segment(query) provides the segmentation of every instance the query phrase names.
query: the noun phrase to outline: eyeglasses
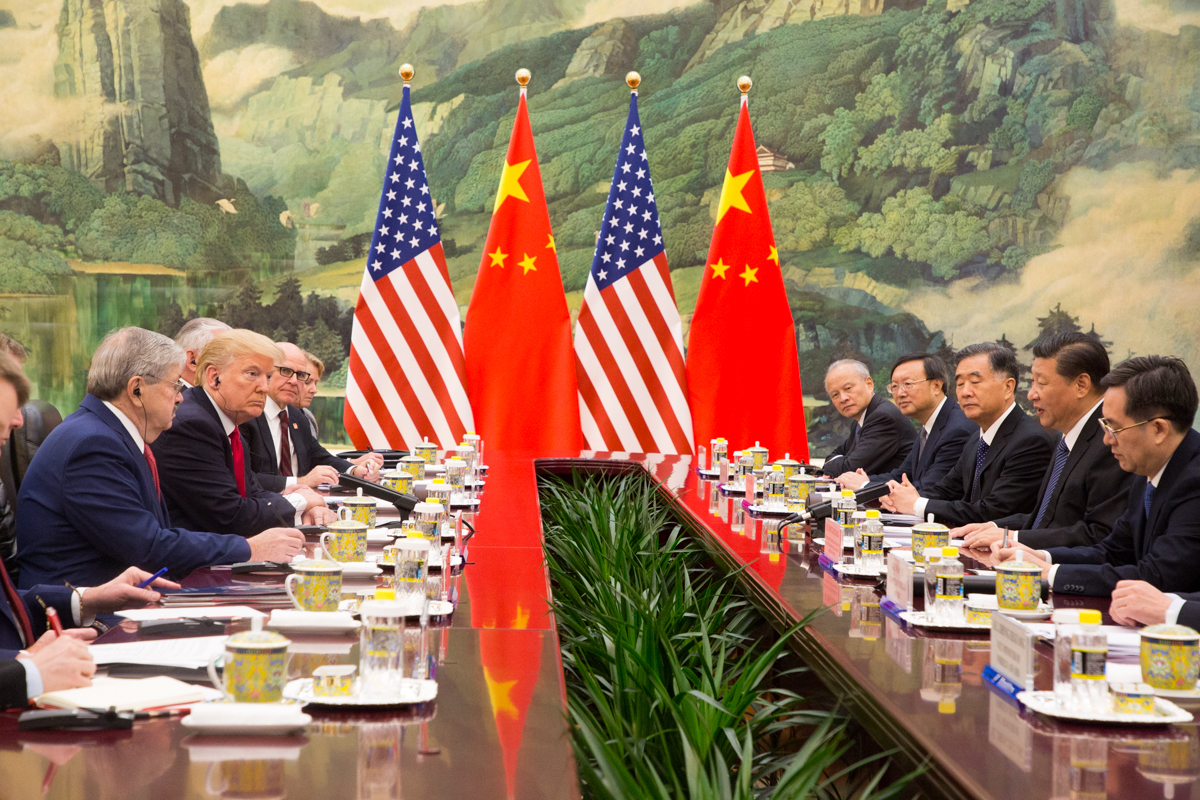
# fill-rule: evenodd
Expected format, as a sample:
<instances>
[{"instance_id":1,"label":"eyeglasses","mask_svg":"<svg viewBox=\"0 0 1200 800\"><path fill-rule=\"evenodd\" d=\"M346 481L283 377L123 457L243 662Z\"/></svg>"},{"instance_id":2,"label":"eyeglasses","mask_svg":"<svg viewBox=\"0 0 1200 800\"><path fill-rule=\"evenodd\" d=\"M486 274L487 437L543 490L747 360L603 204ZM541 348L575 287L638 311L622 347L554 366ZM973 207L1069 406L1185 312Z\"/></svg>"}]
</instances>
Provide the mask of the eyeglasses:
<instances>
[{"instance_id":1,"label":"eyeglasses","mask_svg":"<svg viewBox=\"0 0 1200 800\"><path fill-rule=\"evenodd\" d=\"M187 388L187 384L181 379L168 383L170 383L176 395L181 394ZM156 382L168 382L165 378L154 376L143 376L144 380Z\"/></svg>"},{"instance_id":2,"label":"eyeglasses","mask_svg":"<svg viewBox=\"0 0 1200 800\"><path fill-rule=\"evenodd\" d=\"M276 365L275 368L282 377L289 380L294 375L302 383L308 380L310 373L306 371L301 371L295 370L289 367Z\"/></svg>"},{"instance_id":3,"label":"eyeglasses","mask_svg":"<svg viewBox=\"0 0 1200 800\"><path fill-rule=\"evenodd\" d=\"M1163 417L1153 417L1125 427L1114 429L1110 421L1104 418L1100 418L1098 422L1107 435L1111 436L1115 439L1116 435L1123 431L1141 426L1158 419L1167 419Z\"/></svg>"},{"instance_id":4,"label":"eyeglasses","mask_svg":"<svg viewBox=\"0 0 1200 800\"><path fill-rule=\"evenodd\" d=\"M930 379L926 378L918 381L906 381L902 383L889 383L886 387L887 391L893 396L897 394L900 389L903 389L905 393L911 392L918 384L928 381Z\"/></svg>"}]
</instances>

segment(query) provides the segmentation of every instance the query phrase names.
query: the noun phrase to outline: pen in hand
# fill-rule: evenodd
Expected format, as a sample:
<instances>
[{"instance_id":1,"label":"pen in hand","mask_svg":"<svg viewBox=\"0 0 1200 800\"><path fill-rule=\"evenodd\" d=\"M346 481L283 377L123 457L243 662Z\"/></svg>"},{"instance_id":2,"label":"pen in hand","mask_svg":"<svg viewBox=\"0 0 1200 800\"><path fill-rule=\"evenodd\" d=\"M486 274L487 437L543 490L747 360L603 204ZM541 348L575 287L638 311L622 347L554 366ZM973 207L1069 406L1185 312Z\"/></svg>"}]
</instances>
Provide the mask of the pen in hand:
<instances>
[{"instance_id":1,"label":"pen in hand","mask_svg":"<svg viewBox=\"0 0 1200 800\"><path fill-rule=\"evenodd\" d=\"M154 574L138 584L136 588L142 589L150 586L154 581L163 576L168 572L168 568L164 567Z\"/></svg>"},{"instance_id":2,"label":"pen in hand","mask_svg":"<svg viewBox=\"0 0 1200 800\"><path fill-rule=\"evenodd\" d=\"M48 606L39 595L36 600L44 607L48 625L59 637L63 634L63 627L56 609L52 606Z\"/></svg>"}]
</instances>

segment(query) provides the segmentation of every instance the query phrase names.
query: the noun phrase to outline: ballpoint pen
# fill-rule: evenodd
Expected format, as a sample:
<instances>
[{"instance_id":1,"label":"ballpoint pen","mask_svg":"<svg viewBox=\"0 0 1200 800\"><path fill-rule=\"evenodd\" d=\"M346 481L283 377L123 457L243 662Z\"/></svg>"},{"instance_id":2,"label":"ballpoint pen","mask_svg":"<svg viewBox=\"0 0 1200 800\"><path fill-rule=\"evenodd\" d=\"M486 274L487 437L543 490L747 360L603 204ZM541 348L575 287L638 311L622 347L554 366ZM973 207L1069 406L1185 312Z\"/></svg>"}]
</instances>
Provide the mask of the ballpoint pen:
<instances>
[{"instance_id":1,"label":"ballpoint pen","mask_svg":"<svg viewBox=\"0 0 1200 800\"><path fill-rule=\"evenodd\" d=\"M147 588L156 580L166 574L168 571L168 567L163 567L154 574L137 585L137 588Z\"/></svg>"}]
</instances>

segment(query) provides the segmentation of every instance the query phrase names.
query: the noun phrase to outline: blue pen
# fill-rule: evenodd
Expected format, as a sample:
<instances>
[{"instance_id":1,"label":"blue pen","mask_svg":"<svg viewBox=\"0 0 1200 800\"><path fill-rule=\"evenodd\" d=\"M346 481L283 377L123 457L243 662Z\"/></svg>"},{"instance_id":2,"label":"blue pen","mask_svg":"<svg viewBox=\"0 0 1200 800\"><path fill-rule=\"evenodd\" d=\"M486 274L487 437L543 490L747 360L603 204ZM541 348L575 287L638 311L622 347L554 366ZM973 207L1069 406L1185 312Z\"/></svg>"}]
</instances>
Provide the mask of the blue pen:
<instances>
[{"instance_id":1,"label":"blue pen","mask_svg":"<svg viewBox=\"0 0 1200 800\"><path fill-rule=\"evenodd\" d=\"M164 567L138 585L137 588L146 588L154 581L168 572L168 568Z\"/></svg>"}]
</instances>

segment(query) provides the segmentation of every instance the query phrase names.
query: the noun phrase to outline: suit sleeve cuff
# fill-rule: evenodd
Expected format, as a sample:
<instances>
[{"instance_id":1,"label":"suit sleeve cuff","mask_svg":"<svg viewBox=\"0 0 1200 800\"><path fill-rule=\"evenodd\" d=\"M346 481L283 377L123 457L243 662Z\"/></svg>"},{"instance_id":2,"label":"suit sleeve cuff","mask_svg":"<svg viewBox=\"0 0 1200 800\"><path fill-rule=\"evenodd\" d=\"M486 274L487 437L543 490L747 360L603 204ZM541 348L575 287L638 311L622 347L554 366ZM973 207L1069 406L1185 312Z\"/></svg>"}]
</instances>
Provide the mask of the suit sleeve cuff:
<instances>
[{"instance_id":1,"label":"suit sleeve cuff","mask_svg":"<svg viewBox=\"0 0 1200 800\"><path fill-rule=\"evenodd\" d=\"M307 510L308 504L307 499L298 493L291 493L283 497L295 508L297 515L301 515Z\"/></svg>"},{"instance_id":2,"label":"suit sleeve cuff","mask_svg":"<svg viewBox=\"0 0 1200 800\"><path fill-rule=\"evenodd\" d=\"M1165 613L1164 623L1170 625L1177 624L1179 614L1184 605L1185 601L1177 595L1169 593L1166 595L1172 599L1171 605L1168 608Z\"/></svg>"},{"instance_id":3,"label":"suit sleeve cuff","mask_svg":"<svg viewBox=\"0 0 1200 800\"><path fill-rule=\"evenodd\" d=\"M1051 565L1048 575L1048 583L1052 591L1054 588L1057 571L1060 565Z\"/></svg>"},{"instance_id":4,"label":"suit sleeve cuff","mask_svg":"<svg viewBox=\"0 0 1200 800\"><path fill-rule=\"evenodd\" d=\"M31 658L22 658L18 660L25 670L26 694L27 698L31 700L39 696L44 693L44 686L41 674L37 666Z\"/></svg>"},{"instance_id":5,"label":"suit sleeve cuff","mask_svg":"<svg viewBox=\"0 0 1200 800\"><path fill-rule=\"evenodd\" d=\"M919 497L914 504L914 515L924 520L925 516L925 509L929 501L927 498Z\"/></svg>"},{"instance_id":6,"label":"suit sleeve cuff","mask_svg":"<svg viewBox=\"0 0 1200 800\"><path fill-rule=\"evenodd\" d=\"M95 615L85 618L82 617L82 611L81 604L83 595L89 588L83 587L71 593L71 609L72 619L76 627L87 627L92 625L95 621Z\"/></svg>"},{"instance_id":7,"label":"suit sleeve cuff","mask_svg":"<svg viewBox=\"0 0 1200 800\"><path fill-rule=\"evenodd\" d=\"M297 484L297 478L294 476L289 476L285 478L285 486L291 486Z\"/></svg>"}]
</instances>

